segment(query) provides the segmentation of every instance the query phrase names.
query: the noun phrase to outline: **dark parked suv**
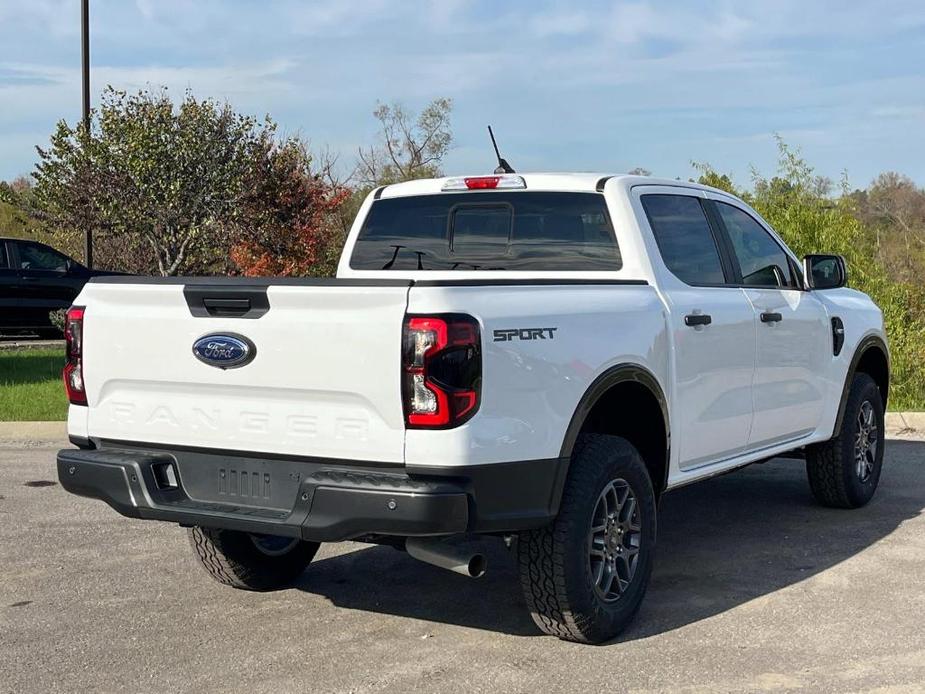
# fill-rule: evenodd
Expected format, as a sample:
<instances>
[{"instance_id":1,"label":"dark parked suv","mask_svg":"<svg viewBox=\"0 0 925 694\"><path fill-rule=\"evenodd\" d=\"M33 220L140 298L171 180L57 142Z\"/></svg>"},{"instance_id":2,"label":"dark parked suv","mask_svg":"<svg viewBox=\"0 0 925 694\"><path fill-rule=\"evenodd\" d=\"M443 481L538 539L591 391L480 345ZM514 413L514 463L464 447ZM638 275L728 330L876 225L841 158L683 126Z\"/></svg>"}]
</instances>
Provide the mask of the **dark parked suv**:
<instances>
[{"instance_id":1,"label":"dark parked suv","mask_svg":"<svg viewBox=\"0 0 925 694\"><path fill-rule=\"evenodd\" d=\"M98 275L118 274L110 272L90 270L71 258L44 244L29 240L0 238L0 333L11 334L29 331L48 337L61 337L60 331L53 326L49 318L49 311L68 308L89 278Z\"/></svg>"}]
</instances>

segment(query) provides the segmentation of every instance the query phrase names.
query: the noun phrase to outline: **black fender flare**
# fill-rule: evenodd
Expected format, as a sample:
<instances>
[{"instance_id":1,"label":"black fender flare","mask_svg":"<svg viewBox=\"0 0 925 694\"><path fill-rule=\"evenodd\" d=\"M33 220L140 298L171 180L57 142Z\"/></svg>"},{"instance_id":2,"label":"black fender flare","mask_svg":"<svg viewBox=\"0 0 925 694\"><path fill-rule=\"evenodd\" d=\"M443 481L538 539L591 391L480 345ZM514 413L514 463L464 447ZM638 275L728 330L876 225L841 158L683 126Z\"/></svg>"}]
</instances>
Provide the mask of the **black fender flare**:
<instances>
[{"instance_id":1,"label":"black fender flare","mask_svg":"<svg viewBox=\"0 0 925 694\"><path fill-rule=\"evenodd\" d=\"M664 479L658 481L661 490L666 489L670 458L670 449L671 445L668 402L660 383L651 371L635 363L621 363L607 369L590 384L578 403L566 431L560 452L560 459L569 460L576 441L590 412L601 397L613 387L623 382L634 382L640 384L650 391L657 401L661 410L665 429L666 448L664 466Z\"/></svg>"},{"instance_id":2,"label":"black fender flare","mask_svg":"<svg viewBox=\"0 0 925 694\"><path fill-rule=\"evenodd\" d=\"M860 341L856 347L847 371L840 400L838 412L832 434L834 437L841 430L849 391L860 360L869 349L876 348L882 351L887 361L887 391L889 386L889 352L884 340L879 335L869 335ZM887 403L885 397L883 404L885 409Z\"/></svg>"}]
</instances>

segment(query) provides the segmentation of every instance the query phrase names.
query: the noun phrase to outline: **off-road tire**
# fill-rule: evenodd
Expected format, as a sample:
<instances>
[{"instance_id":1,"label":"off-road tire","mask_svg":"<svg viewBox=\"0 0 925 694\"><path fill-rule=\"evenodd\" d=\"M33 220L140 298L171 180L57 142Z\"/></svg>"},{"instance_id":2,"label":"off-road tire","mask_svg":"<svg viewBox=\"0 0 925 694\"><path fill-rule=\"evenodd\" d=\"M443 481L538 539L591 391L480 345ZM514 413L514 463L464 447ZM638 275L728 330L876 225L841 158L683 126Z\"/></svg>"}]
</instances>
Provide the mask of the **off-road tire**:
<instances>
[{"instance_id":1,"label":"off-road tire","mask_svg":"<svg viewBox=\"0 0 925 694\"><path fill-rule=\"evenodd\" d=\"M809 446L806 451L806 469L811 490L816 500L822 505L837 508L858 508L868 503L876 491L881 473L884 447L884 415L881 394L875 382L867 373L854 374L850 387L840 429L833 438L826 442ZM876 456L869 477L864 481L857 471L856 444L860 429L858 419L864 402L869 402L872 407L877 431Z\"/></svg>"},{"instance_id":2,"label":"off-road tire","mask_svg":"<svg viewBox=\"0 0 925 694\"><path fill-rule=\"evenodd\" d=\"M595 644L614 638L632 621L642 602L652 569L656 537L656 499L646 466L638 451L624 438L596 434L580 436L574 449L558 514L554 521L546 527L521 533L518 540L518 561L523 594L534 621L543 632L570 641ZM589 559L591 527L599 497L608 484L617 479L627 482L635 497L639 528L639 551L634 573L624 593L614 602L607 602L597 593Z\"/></svg>"},{"instance_id":3,"label":"off-road tire","mask_svg":"<svg viewBox=\"0 0 925 694\"><path fill-rule=\"evenodd\" d=\"M236 531L201 527L188 528L188 536L195 555L206 572L219 583L240 589L258 591L274 590L292 583L312 560L319 547L319 543L299 541L283 553L272 555L261 550L248 533Z\"/></svg>"}]
</instances>

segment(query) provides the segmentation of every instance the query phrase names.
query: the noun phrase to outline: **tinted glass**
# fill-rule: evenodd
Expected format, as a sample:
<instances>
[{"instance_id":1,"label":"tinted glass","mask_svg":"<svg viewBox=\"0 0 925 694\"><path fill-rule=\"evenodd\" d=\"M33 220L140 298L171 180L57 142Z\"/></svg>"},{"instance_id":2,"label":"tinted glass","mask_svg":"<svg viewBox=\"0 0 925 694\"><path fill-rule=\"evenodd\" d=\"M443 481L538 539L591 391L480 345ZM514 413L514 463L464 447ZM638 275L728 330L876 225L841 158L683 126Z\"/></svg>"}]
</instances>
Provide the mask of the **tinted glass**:
<instances>
[{"instance_id":1,"label":"tinted glass","mask_svg":"<svg viewBox=\"0 0 925 694\"><path fill-rule=\"evenodd\" d=\"M464 205L455 209L451 214L452 223L451 252L475 255L482 254L490 258L506 255L510 244L513 220L513 209L508 206L470 206Z\"/></svg>"},{"instance_id":2,"label":"tinted glass","mask_svg":"<svg viewBox=\"0 0 925 694\"><path fill-rule=\"evenodd\" d=\"M743 283L748 286L769 287L794 286L787 256L780 246L760 224L751 215L736 207L723 203L717 203L718 210L730 237L742 273Z\"/></svg>"},{"instance_id":3,"label":"tinted glass","mask_svg":"<svg viewBox=\"0 0 925 694\"><path fill-rule=\"evenodd\" d=\"M595 193L520 192L494 191L474 193L454 193L386 199L374 202L357 239L350 262L352 269L371 270L617 270L623 265L603 196Z\"/></svg>"},{"instance_id":4,"label":"tinted glass","mask_svg":"<svg viewBox=\"0 0 925 694\"><path fill-rule=\"evenodd\" d=\"M19 259L21 269L67 271L67 258L63 255L47 247L38 244L30 243L18 243Z\"/></svg>"},{"instance_id":5,"label":"tinted glass","mask_svg":"<svg viewBox=\"0 0 925 694\"><path fill-rule=\"evenodd\" d=\"M691 196L651 194L642 196L641 200L652 228L662 257L669 270L682 281L690 285L723 284L725 279L717 246L704 211L699 199Z\"/></svg>"},{"instance_id":6,"label":"tinted glass","mask_svg":"<svg viewBox=\"0 0 925 694\"><path fill-rule=\"evenodd\" d=\"M4 241L0 240L0 269L10 269L9 261L7 256L6 245Z\"/></svg>"}]
</instances>

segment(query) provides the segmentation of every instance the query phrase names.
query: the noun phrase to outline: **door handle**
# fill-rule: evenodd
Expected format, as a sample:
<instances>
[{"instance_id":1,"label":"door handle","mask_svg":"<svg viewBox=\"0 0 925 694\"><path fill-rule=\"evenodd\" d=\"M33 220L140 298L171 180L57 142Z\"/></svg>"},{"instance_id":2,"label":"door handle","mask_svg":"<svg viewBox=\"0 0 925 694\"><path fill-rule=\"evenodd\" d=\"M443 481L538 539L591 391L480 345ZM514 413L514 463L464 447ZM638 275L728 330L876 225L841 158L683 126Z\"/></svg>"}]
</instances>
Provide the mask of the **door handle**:
<instances>
[{"instance_id":1,"label":"door handle","mask_svg":"<svg viewBox=\"0 0 925 694\"><path fill-rule=\"evenodd\" d=\"M711 324L712 320L711 316L707 314L689 314L684 316L684 321L685 325L694 327L695 326L703 326Z\"/></svg>"},{"instance_id":2,"label":"door handle","mask_svg":"<svg viewBox=\"0 0 925 694\"><path fill-rule=\"evenodd\" d=\"M242 316L248 312L251 308L251 303L249 299L245 298L203 298L202 303L209 315L219 317L237 317Z\"/></svg>"},{"instance_id":3,"label":"door handle","mask_svg":"<svg viewBox=\"0 0 925 694\"><path fill-rule=\"evenodd\" d=\"M782 319L781 313L775 312L762 312L760 315L761 322L768 323L780 322Z\"/></svg>"}]
</instances>

